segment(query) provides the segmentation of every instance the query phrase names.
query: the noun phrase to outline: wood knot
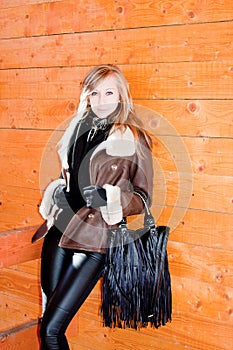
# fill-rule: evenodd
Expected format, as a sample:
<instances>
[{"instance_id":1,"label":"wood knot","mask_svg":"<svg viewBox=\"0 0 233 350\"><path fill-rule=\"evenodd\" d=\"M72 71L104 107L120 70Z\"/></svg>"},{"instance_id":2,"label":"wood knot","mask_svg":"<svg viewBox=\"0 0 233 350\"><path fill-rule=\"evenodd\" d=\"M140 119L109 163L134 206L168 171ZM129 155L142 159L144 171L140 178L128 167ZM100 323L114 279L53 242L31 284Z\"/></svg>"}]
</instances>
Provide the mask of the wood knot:
<instances>
[{"instance_id":1,"label":"wood knot","mask_svg":"<svg viewBox=\"0 0 233 350\"><path fill-rule=\"evenodd\" d=\"M188 107L188 109L191 113L195 113L199 111L199 106L194 102L190 102L187 107Z\"/></svg>"},{"instance_id":2,"label":"wood knot","mask_svg":"<svg viewBox=\"0 0 233 350\"><path fill-rule=\"evenodd\" d=\"M76 108L75 104L72 102L70 103L69 103L68 107L70 111L74 111Z\"/></svg>"},{"instance_id":3,"label":"wood knot","mask_svg":"<svg viewBox=\"0 0 233 350\"><path fill-rule=\"evenodd\" d=\"M198 168L199 173L200 172L203 172L206 168L206 162L204 160L200 160L200 164Z\"/></svg>"},{"instance_id":4,"label":"wood knot","mask_svg":"<svg viewBox=\"0 0 233 350\"><path fill-rule=\"evenodd\" d=\"M221 272L220 272L219 273L218 272L216 276L216 280L218 283L222 283L223 279L223 276Z\"/></svg>"},{"instance_id":5,"label":"wood knot","mask_svg":"<svg viewBox=\"0 0 233 350\"><path fill-rule=\"evenodd\" d=\"M158 119L155 118L151 120L149 124L149 125L151 129L155 129L158 128L159 124L159 123Z\"/></svg>"},{"instance_id":6,"label":"wood knot","mask_svg":"<svg viewBox=\"0 0 233 350\"><path fill-rule=\"evenodd\" d=\"M189 18L193 19L195 17L195 13L193 11L189 11L188 14Z\"/></svg>"},{"instance_id":7,"label":"wood knot","mask_svg":"<svg viewBox=\"0 0 233 350\"><path fill-rule=\"evenodd\" d=\"M123 9L120 5L120 7L116 8L116 12L120 14L123 13Z\"/></svg>"}]
</instances>

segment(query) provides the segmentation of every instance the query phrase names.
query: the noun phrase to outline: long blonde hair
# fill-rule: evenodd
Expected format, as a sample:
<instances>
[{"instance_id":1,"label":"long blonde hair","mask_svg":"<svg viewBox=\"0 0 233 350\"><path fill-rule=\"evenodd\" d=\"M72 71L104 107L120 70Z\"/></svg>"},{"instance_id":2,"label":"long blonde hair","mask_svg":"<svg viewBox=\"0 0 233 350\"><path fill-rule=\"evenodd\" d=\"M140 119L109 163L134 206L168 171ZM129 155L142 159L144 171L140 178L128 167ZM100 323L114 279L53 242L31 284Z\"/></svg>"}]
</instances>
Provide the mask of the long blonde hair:
<instances>
[{"instance_id":1,"label":"long blonde hair","mask_svg":"<svg viewBox=\"0 0 233 350\"><path fill-rule=\"evenodd\" d=\"M152 142L150 137L146 131L144 130L142 121L138 117L134 107L127 80L121 71L117 66L109 64L103 64L95 67L87 74L82 83L81 86L80 100L78 110L60 141L58 143L58 152L62 160L65 156L70 138L77 122L87 116L90 109L89 96L99 83L109 76L111 75L115 77L120 98L120 107L117 114L114 118L114 122L111 133L118 129L124 132L127 126L130 128L134 135L136 141L138 141L140 132L144 137L149 148L152 149ZM139 155L144 155L140 143L141 142L136 142L136 150Z\"/></svg>"},{"instance_id":2,"label":"long blonde hair","mask_svg":"<svg viewBox=\"0 0 233 350\"><path fill-rule=\"evenodd\" d=\"M117 66L109 64L103 64L95 67L90 71L82 82L79 107L77 113L83 113L83 116L86 116L90 108L89 101L89 96L94 89L95 89L97 85L110 75L115 77L120 98L120 107L118 112L114 119L114 124L112 128L111 132L113 132L117 129L124 131L127 125L131 129L137 141L139 136L139 132L143 134L148 145L151 149L151 140L147 132L143 128L143 124L137 115L134 106L129 88L129 85L125 77L121 71Z\"/></svg>"}]
</instances>

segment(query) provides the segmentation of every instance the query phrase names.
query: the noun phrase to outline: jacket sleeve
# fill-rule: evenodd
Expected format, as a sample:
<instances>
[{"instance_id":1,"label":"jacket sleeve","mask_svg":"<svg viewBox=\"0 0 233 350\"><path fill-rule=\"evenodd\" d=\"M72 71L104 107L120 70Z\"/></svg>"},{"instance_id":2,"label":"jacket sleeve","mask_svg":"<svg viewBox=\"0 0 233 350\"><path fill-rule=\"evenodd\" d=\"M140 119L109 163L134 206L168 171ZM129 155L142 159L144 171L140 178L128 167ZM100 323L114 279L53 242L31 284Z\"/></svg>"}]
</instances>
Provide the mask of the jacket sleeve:
<instances>
[{"instance_id":1,"label":"jacket sleeve","mask_svg":"<svg viewBox=\"0 0 233 350\"><path fill-rule=\"evenodd\" d=\"M107 198L107 206L100 208L102 216L107 223L111 225L118 223L126 216L134 215L142 213L144 209L144 204L139 196L134 191L140 192L150 205L152 201L153 183L153 170L152 153L146 143L145 139L141 136L140 140L143 153L139 155L135 153L131 160L129 175L128 179L123 181L119 181L117 185L110 184L106 184L103 186L106 190Z\"/></svg>"},{"instance_id":2,"label":"jacket sleeve","mask_svg":"<svg viewBox=\"0 0 233 350\"><path fill-rule=\"evenodd\" d=\"M134 173L130 179L131 185L127 191L121 191L121 204L123 208L123 216L127 216L139 214L144 211L144 204L140 197L135 193L135 191L140 193L146 200L149 206L150 206L152 202L153 188L153 166L152 151L146 146L144 141L143 146L143 155L136 155L135 158L136 164L134 167Z\"/></svg>"}]
</instances>

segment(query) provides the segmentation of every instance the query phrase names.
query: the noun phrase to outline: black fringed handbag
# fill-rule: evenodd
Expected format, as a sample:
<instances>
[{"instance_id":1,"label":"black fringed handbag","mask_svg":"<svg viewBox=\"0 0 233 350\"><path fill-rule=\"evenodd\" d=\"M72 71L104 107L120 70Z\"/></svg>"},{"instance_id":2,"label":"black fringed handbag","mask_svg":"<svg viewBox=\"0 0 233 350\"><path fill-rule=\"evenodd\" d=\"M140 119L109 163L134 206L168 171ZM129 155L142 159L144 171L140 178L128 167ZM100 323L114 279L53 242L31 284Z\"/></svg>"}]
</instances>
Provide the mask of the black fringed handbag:
<instances>
[{"instance_id":1,"label":"black fringed handbag","mask_svg":"<svg viewBox=\"0 0 233 350\"><path fill-rule=\"evenodd\" d=\"M117 228L109 231L109 237L103 281L103 295L102 312L104 325L108 327L132 328L136 329L150 325L156 328L171 321L172 305L171 283L168 263L167 250L166 250L169 232L169 227L163 226L156 226L153 217L145 200L139 192L134 192L140 196L145 205L144 227L136 230L130 230L127 226L126 221Z\"/></svg>"}]
</instances>

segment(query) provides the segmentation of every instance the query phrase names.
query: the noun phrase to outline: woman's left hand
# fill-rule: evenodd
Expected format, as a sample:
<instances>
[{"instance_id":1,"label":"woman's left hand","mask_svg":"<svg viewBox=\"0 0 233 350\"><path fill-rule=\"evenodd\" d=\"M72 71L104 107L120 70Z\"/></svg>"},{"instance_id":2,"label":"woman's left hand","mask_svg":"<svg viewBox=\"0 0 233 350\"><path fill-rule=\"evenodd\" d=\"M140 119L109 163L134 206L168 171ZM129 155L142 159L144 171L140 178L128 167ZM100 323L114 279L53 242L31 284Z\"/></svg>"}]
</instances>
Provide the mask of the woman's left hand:
<instances>
[{"instance_id":1,"label":"woman's left hand","mask_svg":"<svg viewBox=\"0 0 233 350\"><path fill-rule=\"evenodd\" d=\"M97 208L102 206L106 206L107 202L106 191L105 189L99 186L93 185L89 185L91 186L84 187L83 190L83 195L86 202L86 206L90 208Z\"/></svg>"}]
</instances>

